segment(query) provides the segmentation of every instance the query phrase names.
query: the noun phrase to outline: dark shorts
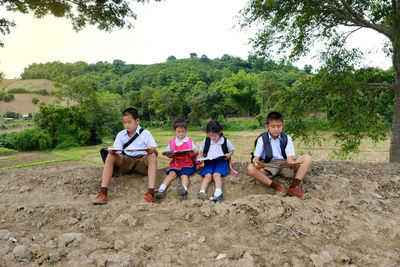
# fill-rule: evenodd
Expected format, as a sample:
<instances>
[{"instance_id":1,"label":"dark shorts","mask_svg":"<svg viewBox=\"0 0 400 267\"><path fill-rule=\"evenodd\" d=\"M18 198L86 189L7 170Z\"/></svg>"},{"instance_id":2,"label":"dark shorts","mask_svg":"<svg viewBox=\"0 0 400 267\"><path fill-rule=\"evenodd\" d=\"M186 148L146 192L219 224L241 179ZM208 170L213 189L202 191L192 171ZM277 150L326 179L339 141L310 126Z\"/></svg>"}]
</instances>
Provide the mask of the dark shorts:
<instances>
[{"instance_id":1,"label":"dark shorts","mask_svg":"<svg viewBox=\"0 0 400 267\"><path fill-rule=\"evenodd\" d=\"M179 176L185 175L189 176L193 174L195 171L196 173L196 165L192 166L194 167L184 167L180 170L176 169L168 169L166 172L167 175L172 171L176 173L178 177Z\"/></svg>"},{"instance_id":2,"label":"dark shorts","mask_svg":"<svg viewBox=\"0 0 400 267\"><path fill-rule=\"evenodd\" d=\"M223 159L216 159L218 160L205 161L205 165L203 170L200 174L203 176L207 174L211 174L212 175L215 173L220 173L222 177L223 176L227 176L226 175L229 169L228 162L227 160Z\"/></svg>"},{"instance_id":3,"label":"dark shorts","mask_svg":"<svg viewBox=\"0 0 400 267\"><path fill-rule=\"evenodd\" d=\"M288 178L294 178L295 176L296 171L295 171L292 169L288 168L284 168L280 169L276 168L265 167L264 170L268 171L270 175L267 175L271 178L277 175ZM276 164L278 165L288 162L284 159L279 159L275 160L271 160L270 164L272 165Z\"/></svg>"},{"instance_id":4,"label":"dark shorts","mask_svg":"<svg viewBox=\"0 0 400 267\"><path fill-rule=\"evenodd\" d=\"M121 155L123 159L123 162L118 171L121 174L126 174L132 172L136 172L140 174L147 175L148 173L148 168L146 164L145 163L145 156L147 155L140 155L133 157L126 155Z\"/></svg>"}]
</instances>

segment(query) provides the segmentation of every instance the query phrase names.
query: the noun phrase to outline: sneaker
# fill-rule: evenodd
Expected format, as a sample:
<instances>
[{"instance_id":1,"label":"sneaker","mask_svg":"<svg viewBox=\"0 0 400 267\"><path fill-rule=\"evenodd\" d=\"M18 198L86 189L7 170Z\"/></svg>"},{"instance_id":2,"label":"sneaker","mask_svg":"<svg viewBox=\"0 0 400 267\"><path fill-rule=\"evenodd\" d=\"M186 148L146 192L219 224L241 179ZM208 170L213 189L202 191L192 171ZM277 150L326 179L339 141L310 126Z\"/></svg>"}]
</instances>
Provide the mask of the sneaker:
<instances>
[{"instance_id":1,"label":"sneaker","mask_svg":"<svg viewBox=\"0 0 400 267\"><path fill-rule=\"evenodd\" d=\"M224 198L222 194L220 196L216 197L214 196L210 197L210 200L215 203L218 202L223 202L224 200Z\"/></svg>"},{"instance_id":2,"label":"sneaker","mask_svg":"<svg viewBox=\"0 0 400 267\"><path fill-rule=\"evenodd\" d=\"M153 202L153 196L151 194L147 193L146 193L143 198L140 202L145 203L149 203Z\"/></svg>"},{"instance_id":3,"label":"sneaker","mask_svg":"<svg viewBox=\"0 0 400 267\"><path fill-rule=\"evenodd\" d=\"M291 196L295 196L299 198L302 198L304 196L304 192L301 190L300 186L296 186L293 188L288 188L287 193L287 194Z\"/></svg>"},{"instance_id":4,"label":"sneaker","mask_svg":"<svg viewBox=\"0 0 400 267\"><path fill-rule=\"evenodd\" d=\"M165 194L165 191L163 190L159 190L161 189L157 190L155 194L155 198L160 199L164 198Z\"/></svg>"},{"instance_id":5,"label":"sneaker","mask_svg":"<svg viewBox=\"0 0 400 267\"><path fill-rule=\"evenodd\" d=\"M200 192L199 192L197 196L198 199L202 200L206 200L207 198L207 197L206 193Z\"/></svg>"},{"instance_id":6,"label":"sneaker","mask_svg":"<svg viewBox=\"0 0 400 267\"><path fill-rule=\"evenodd\" d=\"M107 195L106 195L102 192L101 192L95 197L97 198L93 199L92 204L97 205L102 205L107 203L108 201L108 199Z\"/></svg>"},{"instance_id":7,"label":"sneaker","mask_svg":"<svg viewBox=\"0 0 400 267\"><path fill-rule=\"evenodd\" d=\"M187 198L187 193L183 185L181 184L177 184L176 189L179 196L179 199L182 200L186 200Z\"/></svg>"},{"instance_id":8,"label":"sneaker","mask_svg":"<svg viewBox=\"0 0 400 267\"><path fill-rule=\"evenodd\" d=\"M279 185L274 189L278 194L283 196L287 194L287 190L283 187Z\"/></svg>"}]
</instances>

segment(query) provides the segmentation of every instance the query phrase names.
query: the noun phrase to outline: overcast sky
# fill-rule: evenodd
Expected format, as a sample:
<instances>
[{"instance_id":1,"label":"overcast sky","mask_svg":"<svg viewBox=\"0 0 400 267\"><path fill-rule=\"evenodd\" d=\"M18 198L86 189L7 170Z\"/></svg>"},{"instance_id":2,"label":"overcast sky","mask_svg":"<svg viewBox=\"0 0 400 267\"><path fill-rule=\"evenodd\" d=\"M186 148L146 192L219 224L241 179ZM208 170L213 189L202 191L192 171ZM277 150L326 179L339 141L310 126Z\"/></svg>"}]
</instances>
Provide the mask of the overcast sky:
<instances>
[{"instance_id":1,"label":"overcast sky","mask_svg":"<svg viewBox=\"0 0 400 267\"><path fill-rule=\"evenodd\" d=\"M50 17L42 19L33 19L32 15L24 15L16 13L10 13L0 9L0 17L13 18L17 26L13 28L11 34L1 37L5 44L5 48L0 48L0 70L6 74L6 78L12 78L19 77L25 67L32 63L42 63L56 61L67 62L84 61L88 63L94 63L98 61L106 61L111 62L115 59L120 59L129 64L151 64L165 61L169 55L173 55L177 58L187 58L192 51L200 56L204 54L211 58L220 57L224 54L228 54L246 59L252 47L248 43L248 38L254 35L250 32L242 32L238 28L237 12L245 6L246 0L168 0L159 3L134 4L133 8L138 20L133 21L135 28L129 30L125 29L121 30L116 29L111 33L102 32L91 26L80 32L74 32L70 23L66 19ZM372 31L360 31L349 39L351 47L359 46L366 51L372 51L367 64L371 66L376 66L386 69L391 66L391 60L382 53L384 38ZM302 68L306 63L318 67L317 60L312 58L312 54L294 64Z\"/></svg>"}]
</instances>

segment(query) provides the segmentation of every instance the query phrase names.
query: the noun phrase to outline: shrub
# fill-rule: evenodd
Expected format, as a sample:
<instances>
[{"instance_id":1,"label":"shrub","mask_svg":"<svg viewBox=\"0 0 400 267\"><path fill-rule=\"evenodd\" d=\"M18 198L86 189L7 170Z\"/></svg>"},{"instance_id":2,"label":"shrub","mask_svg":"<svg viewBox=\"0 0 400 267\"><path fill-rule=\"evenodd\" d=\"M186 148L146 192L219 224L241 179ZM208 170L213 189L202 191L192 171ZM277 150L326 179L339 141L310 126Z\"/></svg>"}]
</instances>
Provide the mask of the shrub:
<instances>
[{"instance_id":1,"label":"shrub","mask_svg":"<svg viewBox=\"0 0 400 267\"><path fill-rule=\"evenodd\" d=\"M17 153L17 151L12 149L1 147L0 148L0 155L4 156L9 155L11 155Z\"/></svg>"},{"instance_id":2,"label":"shrub","mask_svg":"<svg viewBox=\"0 0 400 267\"><path fill-rule=\"evenodd\" d=\"M41 95L48 95L49 93L47 89L37 89L39 90L35 90L34 92Z\"/></svg>"},{"instance_id":3,"label":"shrub","mask_svg":"<svg viewBox=\"0 0 400 267\"><path fill-rule=\"evenodd\" d=\"M21 151L32 150L43 150L52 147L52 139L48 131L42 129L36 128L31 129L26 129L22 131L18 132L14 132L10 134L9 139L8 139L11 146L10 148L16 149Z\"/></svg>"},{"instance_id":4,"label":"shrub","mask_svg":"<svg viewBox=\"0 0 400 267\"><path fill-rule=\"evenodd\" d=\"M37 104L38 104L39 100L39 99L34 97L33 99L32 97L32 103Z\"/></svg>"},{"instance_id":5,"label":"shrub","mask_svg":"<svg viewBox=\"0 0 400 267\"><path fill-rule=\"evenodd\" d=\"M18 119L22 117L23 116L19 113L11 111L7 111L3 116L3 118L11 118Z\"/></svg>"},{"instance_id":6,"label":"shrub","mask_svg":"<svg viewBox=\"0 0 400 267\"><path fill-rule=\"evenodd\" d=\"M14 95L10 94L6 95L3 97L3 99L5 102L9 102L14 99Z\"/></svg>"},{"instance_id":7,"label":"shrub","mask_svg":"<svg viewBox=\"0 0 400 267\"><path fill-rule=\"evenodd\" d=\"M7 90L8 94L17 93L25 93L29 92L27 89L23 88L12 88Z\"/></svg>"}]
</instances>

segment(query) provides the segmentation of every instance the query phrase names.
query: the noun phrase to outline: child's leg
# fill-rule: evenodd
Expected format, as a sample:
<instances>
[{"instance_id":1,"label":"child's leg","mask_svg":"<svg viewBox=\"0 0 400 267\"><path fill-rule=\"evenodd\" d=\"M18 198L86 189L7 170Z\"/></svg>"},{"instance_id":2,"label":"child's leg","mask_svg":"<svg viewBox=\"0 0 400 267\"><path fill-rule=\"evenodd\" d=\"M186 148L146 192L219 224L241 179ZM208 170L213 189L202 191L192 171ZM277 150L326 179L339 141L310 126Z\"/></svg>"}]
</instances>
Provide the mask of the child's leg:
<instances>
[{"instance_id":1,"label":"child's leg","mask_svg":"<svg viewBox=\"0 0 400 267\"><path fill-rule=\"evenodd\" d=\"M189 179L188 175L181 175L181 178L182 184L184 187L187 192L187 189L189 185Z\"/></svg>"},{"instance_id":2,"label":"child's leg","mask_svg":"<svg viewBox=\"0 0 400 267\"><path fill-rule=\"evenodd\" d=\"M114 168L114 166L118 166L119 167L121 166L123 162L123 157L119 154L108 154L106 158L105 163L103 170L101 186L99 194L96 197L92 202L94 204L106 204L108 201L108 189L110 182L111 181Z\"/></svg>"},{"instance_id":3,"label":"child's leg","mask_svg":"<svg viewBox=\"0 0 400 267\"><path fill-rule=\"evenodd\" d=\"M221 195L222 193L222 181L221 174L219 173L214 173L213 175L213 179L215 184L215 188L214 197L217 197Z\"/></svg>"},{"instance_id":4,"label":"child's leg","mask_svg":"<svg viewBox=\"0 0 400 267\"><path fill-rule=\"evenodd\" d=\"M309 155L302 155L295 160L295 162L300 162L301 164L299 168L297 170L295 177L295 179L303 180L303 179L307 173L311 166L312 161L312 157Z\"/></svg>"},{"instance_id":5,"label":"child's leg","mask_svg":"<svg viewBox=\"0 0 400 267\"><path fill-rule=\"evenodd\" d=\"M116 154L112 155L113 154L108 154L106 160L105 159L105 164L103 170L101 187L108 188L109 186L110 181L111 181L114 168L114 165L119 167L122 165L123 161L123 159L121 155L120 154Z\"/></svg>"},{"instance_id":6,"label":"child's leg","mask_svg":"<svg viewBox=\"0 0 400 267\"><path fill-rule=\"evenodd\" d=\"M206 192L207 189L209 184L210 183L212 179L212 175L208 173L208 174L205 175L202 181L201 185L200 192Z\"/></svg>"},{"instance_id":7,"label":"child's leg","mask_svg":"<svg viewBox=\"0 0 400 267\"><path fill-rule=\"evenodd\" d=\"M175 178L176 180L177 175L174 171L170 171L168 175L165 178L162 183L160 187L161 190L165 191L166 189Z\"/></svg>"},{"instance_id":8,"label":"child's leg","mask_svg":"<svg viewBox=\"0 0 400 267\"><path fill-rule=\"evenodd\" d=\"M154 190L156 182L157 168L157 163L156 154L154 153L152 153L147 155L146 154L144 162L148 169L148 190L146 194L145 193L145 198L141 201L144 202L144 201L148 202L150 202L146 200L146 195L149 194L152 196L154 196Z\"/></svg>"},{"instance_id":9,"label":"child's leg","mask_svg":"<svg viewBox=\"0 0 400 267\"><path fill-rule=\"evenodd\" d=\"M274 189L275 191L280 192L284 194L286 194L286 189L274 181L268 178L267 174L268 174L266 170L262 169L264 168L259 169L254 166L254 164L250 164L247 169L248 170L248 174L257 180L266 185Z\"/></svg>"}]
</instances>

